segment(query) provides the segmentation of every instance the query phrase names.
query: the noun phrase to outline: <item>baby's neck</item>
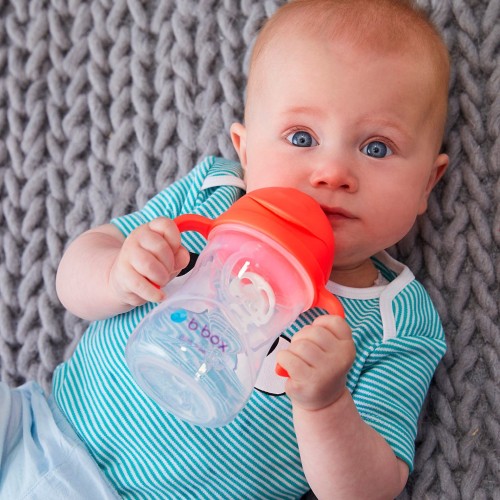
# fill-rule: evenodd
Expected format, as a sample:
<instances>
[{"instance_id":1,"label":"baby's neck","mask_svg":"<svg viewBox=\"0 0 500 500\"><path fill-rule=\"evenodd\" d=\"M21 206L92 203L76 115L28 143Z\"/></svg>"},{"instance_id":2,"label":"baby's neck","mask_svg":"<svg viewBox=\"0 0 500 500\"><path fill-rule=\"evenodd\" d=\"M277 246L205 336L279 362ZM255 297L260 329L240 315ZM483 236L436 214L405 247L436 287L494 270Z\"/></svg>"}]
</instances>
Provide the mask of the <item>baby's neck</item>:
<instances>
[{"instance_id":1,"label":"baby's neck","mask_svg":"<svg viewBox=\"0 0 500 500\"><path fill-rule=\"evenodd\" d=\"M340 285L357 288L365 288L373 286L378 276L378 272L371 259L369 259L354 267L344 268L334 268L331 273L330 278L331 280Z\"/></svg>"}]
</instances>

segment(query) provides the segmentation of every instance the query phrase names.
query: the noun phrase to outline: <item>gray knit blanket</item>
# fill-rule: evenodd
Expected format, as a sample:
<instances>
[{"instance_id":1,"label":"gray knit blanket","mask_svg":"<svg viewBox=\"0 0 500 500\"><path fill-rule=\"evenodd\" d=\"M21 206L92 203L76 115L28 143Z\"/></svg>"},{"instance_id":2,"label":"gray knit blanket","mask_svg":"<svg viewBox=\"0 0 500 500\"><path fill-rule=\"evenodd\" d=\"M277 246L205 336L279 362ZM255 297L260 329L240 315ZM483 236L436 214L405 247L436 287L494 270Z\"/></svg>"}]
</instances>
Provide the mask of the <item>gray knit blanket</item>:
<instances>
[{"instance_id":1,"label":"gray knit blanket","mask_svg":"<svg viewBox=\"0 0 500 500\"><path fill-rule=\"evenodd\" d=\"M72 353L87 324L64 311L55 293L55 269L67 244L84 230L142 206L149 197L171 182L185 175L200 158L211 153L235 159L228 132L231 123L242 119L244 85L250 47L261 24L284 0L0 0L0 377L13 387L33 378L48 390L54 368ZM429 210L403 242L390 251L410 266L429 292L440 313L450 347L435 376L420 420L415 469L401 498L430 499L500 499L499 447L500 443L500 360L499 302L500 261L500 0L420 0L444 35L453 59L450 109L446 143L452 166L431 198Z\"/></svg>"}]
</instances>

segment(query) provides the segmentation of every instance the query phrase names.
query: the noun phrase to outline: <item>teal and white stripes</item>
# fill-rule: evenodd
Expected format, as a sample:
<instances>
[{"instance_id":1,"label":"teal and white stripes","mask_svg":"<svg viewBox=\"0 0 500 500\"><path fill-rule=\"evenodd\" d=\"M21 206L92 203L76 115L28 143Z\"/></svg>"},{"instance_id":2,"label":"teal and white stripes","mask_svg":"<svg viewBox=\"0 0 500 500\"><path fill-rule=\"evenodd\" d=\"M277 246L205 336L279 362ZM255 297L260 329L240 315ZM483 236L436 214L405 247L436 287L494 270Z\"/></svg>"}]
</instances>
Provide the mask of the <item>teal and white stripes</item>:
<instances>
[{"instance_id":1,"label":"teal and white stripes","mask_svg":"<svg viewBox=\"0 0 500 500\"><path fill-rule=\"evenodd\" d=\"M166 413L142 394L131 378L124 356L126 341L136 326L155 304L147 304L128 313L92 324L84 335L72 358L58 368L54 376L53 392L57 403L110 481L124 498L163 499L167 498L200 499L233 499L237 498L280 499L298 498L309 489L302 470L292 421L290 400L284 395L278 397L255 390L248 404L233 422L223 428L207 429L189 425ZM357 290L329 284L329 289L338 294L346 312L346 317L352 328L357 351L356 359L346 381L361 416L385 438L399 457L412 467L418 415L434 371L445 350L444 338L440 322L427 294L404 266L382 254L373 260L380 271L391 283L385 287ZM193 169L190 174L153 198L142 210L112 221L125 236L138 226L159 216L175 217L183 213L195 213L214 218L226 210L243 192L237 185L217 185L215 178L242 177L241 167L237 163L210 157ZM285 333L290 338L302 327L312 322L322 311L316 309L304 312ZM201 252L205 240L196 233L184 233L183 242L190 251Z\"/></svg>"},{"instance_id":2,"label":"teal and white stripes","mask_svg":"<svg viewBox=\"0 0 500 500\"><path fill-rule=\"evenodd\" d=\"M58 370L54 391L57 401L108 478L124 498L228 498L295 498L308 489L301 468L290 415L291 409L289 399L269 396L256 391L248 405L233 423L221 429L206 429L188 425L165 413L143 396L131 379L123 360L126 338L136 325L123 315L90 328L85 335L88 341L80 344L73 358ZM101 341L98 350L91 340L98 337Z\"/></svg>"}]
</instances>

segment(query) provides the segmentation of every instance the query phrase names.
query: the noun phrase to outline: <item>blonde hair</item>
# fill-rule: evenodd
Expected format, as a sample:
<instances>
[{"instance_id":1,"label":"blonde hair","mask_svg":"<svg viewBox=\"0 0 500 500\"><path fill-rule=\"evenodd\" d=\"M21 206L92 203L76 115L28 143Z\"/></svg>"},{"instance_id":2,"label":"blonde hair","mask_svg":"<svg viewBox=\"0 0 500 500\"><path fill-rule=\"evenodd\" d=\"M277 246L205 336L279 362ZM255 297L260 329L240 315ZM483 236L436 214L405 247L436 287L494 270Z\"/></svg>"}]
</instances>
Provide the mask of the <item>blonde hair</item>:
<instances>
[{"instance_id":1,"label":"blonde hair","mask_svg":"<svg viewBox=\"0 0 500 500\"><path fill-rule=\"evenodd\" d=\"M408 51L409 57L422 54L434 67L435 84L439 92L443 110L441 120L443 132L446 115L450 66L448 50L438 31L424 11L416 6L411 0L292 0L280 8L266 21L256 40L251 57L247 93L251 93L252 77L258 62L272 44L274 38L284 34L295 33L299 36L306 34L323 37L327 41L341 40L357 46L371 50L376 54L396 52L403 53Z\"/></svg>"},{"instance_id":2,"label":"blonde hair","mask_svg":"<svg viewBox=\"0 0 500 500\"><path fill-rule=\"evenodd\" d=\"M274 36L284 29L294 29L321 34L331 39L344 38L355 44L366 44L366 42L377 41L379 49L389 50L398 48L398 44L412 42L421 44L426 43L436 50L442 58L448 62L448 53L439 33L425 12L410 0L292 0L276 11L267 21L261 30L254 46L252 59L257 58Z\"/></svg>"}]
</instances>

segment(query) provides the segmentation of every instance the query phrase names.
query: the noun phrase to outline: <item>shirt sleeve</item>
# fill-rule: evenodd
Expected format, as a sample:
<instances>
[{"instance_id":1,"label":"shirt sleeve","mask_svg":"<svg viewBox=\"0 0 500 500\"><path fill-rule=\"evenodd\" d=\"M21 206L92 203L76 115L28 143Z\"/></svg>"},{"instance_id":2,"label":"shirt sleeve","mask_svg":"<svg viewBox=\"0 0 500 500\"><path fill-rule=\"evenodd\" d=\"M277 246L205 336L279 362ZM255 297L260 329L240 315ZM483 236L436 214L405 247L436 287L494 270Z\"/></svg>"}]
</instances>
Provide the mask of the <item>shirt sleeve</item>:
<instances>
[{"instance_id":1,"label":"shirt sleeve","mask_svg":"<svg viewBox=\"0 0 500 500\"><path fill-rule=\"evenodd\" d=\"M197 165L184 177L169 186L150 199L143 208L130 214L112 219L111 221L122 233L126 237L136 228L158 217L167 217L172 219L182 214L190 213L202 215L213 219L228 209L244 192L240 184L227 181L228 177L243 178L243 172L239 164L230 160L214 157L207 157ZM182 234L182 241L188 250L199 253L205 245L205 239L197 233L190 231ZM220 182L211 182L212 187L205 187L204 183L209 178L220 179Z\"/></svg>"},{"instance_id":2,"label":"shirt sleeve","mask_svg":"<svg viewBox=\"0 0 500 500\"><path fill-rule=\"evenodd\" d=\"M360 377L352 395L359 412L363 419L384 437L398 458L404 461L412 472L415 450L415 444L419 415L436 368L446 349L444 334L438 315L422 286L414 282L402 297L396 298L393 305L398 326L398 336L376 345L367 358ZM407 310L411 302L411 313Z\"/></svg>"},{"instance_id":3,"label":"shirt sleeve","mask_svg":"<svg viewBox=\"0 0 500 500\"><path fill-rule=\"evenodd\" d=\"M174 218L183 213L183 207L187 202L192 192L198 192L200 189L207 170L210 168L210 157L193 168L186 176L175 182L151 198L142 209L123 216L112 219L111 223L115 225L122 233L126 237L136 228L158 217L162 216L170 218Z\"/></svg>"}]
</instances>

